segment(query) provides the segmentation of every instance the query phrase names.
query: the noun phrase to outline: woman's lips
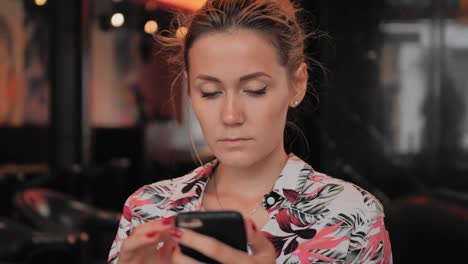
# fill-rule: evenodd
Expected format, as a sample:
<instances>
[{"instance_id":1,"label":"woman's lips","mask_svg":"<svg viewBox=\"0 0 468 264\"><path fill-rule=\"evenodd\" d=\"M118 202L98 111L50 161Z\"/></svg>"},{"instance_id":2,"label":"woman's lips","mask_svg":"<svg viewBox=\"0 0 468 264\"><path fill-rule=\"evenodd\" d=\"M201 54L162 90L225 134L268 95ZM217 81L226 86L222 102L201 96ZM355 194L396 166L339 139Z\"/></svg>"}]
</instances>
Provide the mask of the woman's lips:
<instances>
[{"instance_id":1,"label":"woman's lips","mask_svg":"<svg viewBox=\"0 0 468 264\"><path fill-rule=\"evenodd\" d=\"M246 143L251 140L253 140L250 138L227 138L219 140L222 144L232 147L236 146L240 146Z\"/></svg>"}]
</instances>

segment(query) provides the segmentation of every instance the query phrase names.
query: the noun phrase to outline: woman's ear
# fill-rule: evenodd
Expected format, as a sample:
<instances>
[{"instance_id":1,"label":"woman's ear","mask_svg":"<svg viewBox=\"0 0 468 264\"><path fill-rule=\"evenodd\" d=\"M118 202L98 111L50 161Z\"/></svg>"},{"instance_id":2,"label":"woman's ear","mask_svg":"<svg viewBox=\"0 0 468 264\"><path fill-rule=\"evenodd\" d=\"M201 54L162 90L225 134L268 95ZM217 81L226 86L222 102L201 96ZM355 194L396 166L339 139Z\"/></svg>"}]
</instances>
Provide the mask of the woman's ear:
<instances>
[{"instance_id":1,"label":"woman's ear","mask_svg":"<svg viewBox=\"0 0 468 264\"><path fill-rule=\"evenodd\" d=\"M289 103L290 107L297 107L304 98L307 90L308 77L307 64L303 62L302 62L294 74L293 79L293 92Z\"/></svg>"}]
</instances>

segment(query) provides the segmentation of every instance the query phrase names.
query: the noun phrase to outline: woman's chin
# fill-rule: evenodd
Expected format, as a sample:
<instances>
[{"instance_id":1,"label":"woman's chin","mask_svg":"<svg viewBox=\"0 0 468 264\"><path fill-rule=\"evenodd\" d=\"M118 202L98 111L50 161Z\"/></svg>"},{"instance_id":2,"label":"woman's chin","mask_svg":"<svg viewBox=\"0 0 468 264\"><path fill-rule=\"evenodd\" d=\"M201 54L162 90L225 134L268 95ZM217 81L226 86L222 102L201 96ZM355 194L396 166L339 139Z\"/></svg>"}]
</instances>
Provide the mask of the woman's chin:
<instances>
[{"instance_id":1,"label":"woman's chin","mask_svg":"<svg viewBox=\"0 0 468 264\"><path fill-rule=\"evenodd\" d=\"M239 151L235 151L237 152L226 152L216 153L217 158L222 164L226 166L240 168L244 168L252 166L255 162L255 158L251 153Z\"/></svg>"}]
</instances>

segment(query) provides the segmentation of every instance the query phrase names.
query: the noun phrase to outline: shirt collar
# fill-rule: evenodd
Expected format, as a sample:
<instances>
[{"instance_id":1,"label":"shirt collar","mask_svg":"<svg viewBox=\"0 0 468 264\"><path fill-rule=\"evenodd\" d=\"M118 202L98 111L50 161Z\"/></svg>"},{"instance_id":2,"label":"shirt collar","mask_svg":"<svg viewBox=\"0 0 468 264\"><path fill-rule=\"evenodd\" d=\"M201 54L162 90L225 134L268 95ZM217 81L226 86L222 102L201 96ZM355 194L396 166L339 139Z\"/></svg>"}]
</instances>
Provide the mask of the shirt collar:
<instances>
[{"instance_id":1,"label":"shirt collar","mask_svg":"<svg viewBox=\"0 0 468 264\"><path fill-rule=\"evenodd\" d=\"M292 202L297 201L304 188L308 178L313 171L312 167L295 155L294 154L290 154L287 161L273 187L272 191ZM220 162L216 159L196 169L187 175L189 177L182 177L185 179L178 184L178 189L175 193L177 196L176 200L184 199L185 200L195 198L199 200L192 206L195 208L189 208L197 210L201 208L201 203L204 191L211 176L219 163Z\"/></svg>"},{"instance_id":2,"label":"shirt collar","mask_svg":"<svg viewBox=\"0 0 468 264\"><path fill-rule=\"evenodd\" d=\"M280 174L272 189L272 191L292 202L296 202L299 198L299 195L302 194L308 179L310 178L310 176L314 171L312 167L294 154L290 154L287 161Z\"/></svg>"},{"instance_id":3,"label":"shirt collar","mask_svg":"<svg viewBox=\"0 0 468 264\"><path fill-rule=\"evenodd\" d=\"M185 205L184 210L188 211L201 209L201 204L204 192L207 184L214 170L219 163L217 159L216 159L199 167L184 177L174 179L176 188L173 193L171 199L175 204Z\"/></svg>"}]
</instances>

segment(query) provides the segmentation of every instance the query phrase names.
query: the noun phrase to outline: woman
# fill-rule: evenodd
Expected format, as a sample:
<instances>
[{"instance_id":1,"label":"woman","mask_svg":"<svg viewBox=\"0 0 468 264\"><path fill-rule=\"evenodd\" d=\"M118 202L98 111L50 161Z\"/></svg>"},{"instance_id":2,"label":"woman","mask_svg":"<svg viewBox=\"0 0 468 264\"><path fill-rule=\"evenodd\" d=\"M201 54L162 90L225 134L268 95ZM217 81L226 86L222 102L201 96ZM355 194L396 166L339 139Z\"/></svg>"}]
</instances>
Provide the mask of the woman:
<instances>
[{"instance_id":1,"label":"woman","mask_svg":"<svg viewBox=\"0 0 468 264\"><path fill-rule=\"evenodd\" d=\"M297 9L287 0L209 0L190 20L179 50L174 56L182 62L183 70L182 78L187 82L193 109L199 121L206 141L217 160L201 166L185 176L144 186L129 197L125 204L118 232L109 256L110 263L197 263L192 259L182 254L176 245L183 244L223 263L391 263L391 251L382 208L378 200L369 193L355 185L330 177L315 171L292 153L286 153L283 140L288 109L296 108L303 99L306 92L308 77L304 54L305 35L296 18ZM187 230L175 229L171 220L177 213L197 210L237 210L246 217L248 241L253 253L249 255L235 250L220 242Z\"/></svg>"}]
</instances>

